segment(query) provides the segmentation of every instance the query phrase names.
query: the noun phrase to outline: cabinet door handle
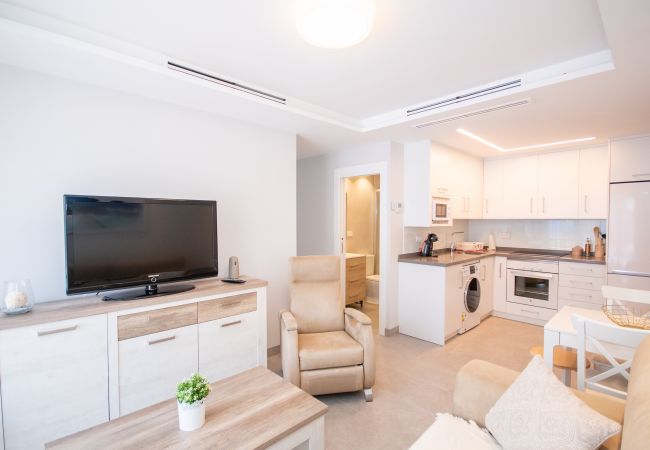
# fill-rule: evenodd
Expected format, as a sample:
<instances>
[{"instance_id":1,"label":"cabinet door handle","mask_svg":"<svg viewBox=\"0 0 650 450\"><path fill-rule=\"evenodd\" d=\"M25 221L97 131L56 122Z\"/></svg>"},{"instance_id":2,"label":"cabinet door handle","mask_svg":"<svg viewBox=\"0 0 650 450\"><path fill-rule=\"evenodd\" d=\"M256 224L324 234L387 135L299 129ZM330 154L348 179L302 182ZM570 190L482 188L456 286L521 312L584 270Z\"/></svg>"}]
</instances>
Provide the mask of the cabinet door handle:
<instances>
[{"instance_id":1,"label":"cabinet door handle","mask_svg":"<svg viewBox=\"0 0 650 450\"><path fill-rule=\"evenodd\" d=\"M499 263L499 279L503 278L502 277L502 264L504 263Z\"/></svg>"},{"instance_id":2,"label":"cabinet door handle","mask_svg":"<svg viewBox=\"0 0 650 450\"><path fill-rule=\"evenodd\" d=\"M531 196L530 201L530 214L534 213L533 212L533 199Z\"/></svg>"},{"instance_id":3,"label":"cabinet door handle","mask_svg":"<svg viewBox=\"0 0 650 450\"><path fill-rule=\"evenodd\" d=\"M77 329L79 325L75 325L71 326L57 329L38 331L37 332L38 337L43 336L54 334L65 332L73 331Z\"/></svg>"},{"instance_id":4,"label":"cabinet door handle","mask_svg":"<svg viewBox=\"0 0 650 450\"><path fill-rule=\"evenodd\" d=\"M485 200L485 209L486 215L489 214L489 210L488 205L489 205L488 201L490 200L486 199Z\"/></svg>"},{"instance_id":5,"label":"cabinet door handle","mask_svg":"<svg viewBox=\"0 0 650 450\"><path fill-rule=\"evenodd\" d=\"M542 197L542 213L545 214L545 197Z\"/></svg>"},{"instance_id":6,"label":"cabinet door handle","mask_svg":"<svg viewBox=\"0 0 650 450\"><path fill-rule=\"evenodd\" d=\"M171 336L159 339L153 340L148 342L148 345L154 345L160 343L169 341L177 339L176 338L175 334L174 336Z\"/></svg>"},{"instance_id":7,"label":"cabinet door handle","mask_svg":"<svg viewBox=\"0 0 650 450\"><path fill-rule=\"evenodd\" d=\"M584 213L587 214L588 212L588 208L587 204L588 200L588 195L584 195Z\"/></svg>"},{"instance_id":8,"label":"cabinet door handle","mask_svg":"<svg viewBox=\"0 0 650 450\"><path fill-rule=\"evenodd\" d=\"M641 177L650 176L650 173L639 173L635 174L632 174L633 177Z\"/></svg>"},{"instance_id":9,"label":"cabinet door handle","mask_svg":"<svg viewBox=\"0 0 650 450\"><path fill-rule=\"evenodd\" d=\"M235 321L227 323L221 325L221 327L227 327L239 324L243 323L242 322L242 320L239 320Z\"/></svg>"},{"instance_id":10,"label":"cabinet door handle","mask_svg":"<svg viewBox=\"0 0 650 450\"><path fill-rule=\"evenodd\" d=\"M438 192L445 193L449 190L446 188L437 188Z\"/></svg>"}]
</instances>

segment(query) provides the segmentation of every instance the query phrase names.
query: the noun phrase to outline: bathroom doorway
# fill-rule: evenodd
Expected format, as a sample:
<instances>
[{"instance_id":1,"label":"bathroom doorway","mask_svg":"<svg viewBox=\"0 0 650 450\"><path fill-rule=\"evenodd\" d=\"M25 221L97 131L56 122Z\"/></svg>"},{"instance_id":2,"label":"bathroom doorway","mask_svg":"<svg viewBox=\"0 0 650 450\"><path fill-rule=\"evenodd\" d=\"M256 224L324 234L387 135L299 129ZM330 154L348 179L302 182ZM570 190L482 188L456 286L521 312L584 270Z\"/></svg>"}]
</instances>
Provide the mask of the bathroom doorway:
<instances>
[{"instance_id":1,"label":"bathroom doorway","mask_svg":"<svg viewBox=\"0 0 650 450\"><path fill-rule=\"evenodd\" d=\"M343 296L347 307L357 308L369 316L373 323L373 328L376 333L384 335L385 309L383 300L385 296L385 283L381 283L385 267L384 242L386 237L387 208L382 203L386 201L381 191L385 188L385 169L381 163L376 165L358 166L338 170L335 179L337 191L335 206L337 214L337 250L343 255L342 262Z\"/></svg>"}]
</instances>

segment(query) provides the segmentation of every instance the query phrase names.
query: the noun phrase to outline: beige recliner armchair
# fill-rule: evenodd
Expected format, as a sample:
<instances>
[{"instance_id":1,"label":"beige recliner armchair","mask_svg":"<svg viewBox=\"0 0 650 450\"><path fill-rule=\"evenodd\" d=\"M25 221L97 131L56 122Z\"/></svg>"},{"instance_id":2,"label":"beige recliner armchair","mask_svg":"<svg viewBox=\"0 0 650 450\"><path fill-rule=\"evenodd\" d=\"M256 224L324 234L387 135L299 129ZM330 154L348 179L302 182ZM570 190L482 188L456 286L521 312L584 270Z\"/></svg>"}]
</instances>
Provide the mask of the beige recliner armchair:
<instances>
[{"instance_id":1,"label":"beige recliner armchair","mask_svg":"<svg viewBox=\"0 0 650 450\"><path fill-rule=\"evenodd\" d=\"M292 280L290 287L290 311L280 312L282 369L284 378L312 395L317 395L364 390L366 401L372 401L372 389L375 377L375 352L371 321L366 315L356 309L345 308L341 292L340 269L341 259L337 256L305 256L290 258Z\"/></svg>"}]
</instances>

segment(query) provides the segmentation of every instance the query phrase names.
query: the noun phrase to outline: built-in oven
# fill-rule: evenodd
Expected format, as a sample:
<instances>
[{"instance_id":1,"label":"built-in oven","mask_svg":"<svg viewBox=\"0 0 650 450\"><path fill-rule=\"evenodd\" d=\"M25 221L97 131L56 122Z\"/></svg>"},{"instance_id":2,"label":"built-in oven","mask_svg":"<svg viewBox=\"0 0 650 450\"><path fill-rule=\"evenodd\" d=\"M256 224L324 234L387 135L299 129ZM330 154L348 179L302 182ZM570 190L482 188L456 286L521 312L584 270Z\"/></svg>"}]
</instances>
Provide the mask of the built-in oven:
<instances>
[{"instance_id":1,"label":"built-in oven","mask_svg":"<svg viewBox=\"0 0 650 450\"><path fill-rule=\"evenodd\" d=\"M450 198L446 197L439 197L435 196L432 197L431 218L431 222L432 226L447 226L452 225L452 221L450 203Z\"/></svg>"},{"instance_id":2,"label":"built-in oven","mask_svg":"<svg viewBox=\"0 0 650 450\"><path fill-rule=\"evenodd\" d=\"M558 261L514 260L508 259L507 264L507 301L513 303L528 305L557 310L558 306L558 271Z\"/></svg>"}]
</instances>

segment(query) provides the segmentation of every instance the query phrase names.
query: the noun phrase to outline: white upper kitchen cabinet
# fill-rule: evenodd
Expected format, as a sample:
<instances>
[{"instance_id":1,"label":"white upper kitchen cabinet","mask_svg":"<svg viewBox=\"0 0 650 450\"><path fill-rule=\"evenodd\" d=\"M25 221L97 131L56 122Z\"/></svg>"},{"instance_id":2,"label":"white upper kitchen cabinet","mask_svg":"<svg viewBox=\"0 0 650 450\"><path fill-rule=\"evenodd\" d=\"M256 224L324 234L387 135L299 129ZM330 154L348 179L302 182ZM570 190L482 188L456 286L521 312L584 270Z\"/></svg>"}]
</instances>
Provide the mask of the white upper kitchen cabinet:
<instances>
[{"instance_id":1,"label":"white upper kitchen cabinet","mask_svg":"<svg viewBox=\"0 0 650 450\"><path fill-rule=\"evenodd\" d=\"M537 206L538 190L538 155L528 156L509 158L503 160L503 218L520 219L537 218L538 204Z\"/></svg>"},{"instance_id":2,"label":"white upper kitchen cabinet","mask_svg":"<svg viewBox=\"0 0 650 450\"><path fill-rule=\"evenodd\" d=\"M420 141L404 145L404 226L423 227L430 227L432 218L431 213L431 200L433 188L431 182L432 175L431 164L431 141Z\"/></svg>"},{"instance_id":3,"label":"white upper kitchen cabinet","mask_svg":"<svg viewBox=\"0 0 650 450\"><path fill-rule=\"evenodd\" d=\"M637 137L611 141L611 163L610 182L641 181L650 180L650 136Z\"/></svg>"},{"instance_id":4,"label":"white upper kitchen cabinet","mask_svg":"<svg viewBox=\"0 0 650 450\"><path fill-rule=\"evenodd\" d=\"M483 160L460 152L451 151L450 165L445 172L453 176L449 182L452 201L452 207L451 214L454 219L478 219L482 218L483 180L484 175Z\"/></svg>"},{"instance_id":5,"label":"white upper kitchen cabinet","mask_svg":"<svg viewBox=\"0 0 650 450\"><path fill-rule=\"evenodd\" d=\"M503 189L504 187L503 160L498 159L492 160L484 160L483 192L484 197L483 204L483 218L490 219L503 218Z\"/></svg>"},{"instance_id":6,"label":"white upper kitchen cabinet","mask_svg":"<svg viewBox=\"0 0 650 450\"><path fill-rule=\"evenodd\" d=\"M542 154L538 156L539 166L538 199L537 213L539 218L550 219L565 219L578 217L579 174L580 168L580 150L572 150L559 152Z\"/></svg>"},{"instance_id":7,"label":"white upper kitchen cabinet","mask_svg":"<svg viewBox=\"0 0 650 450\"><path fill-rule=\"evenodd\" d=\"M609 187L609 150L607 145L598 147L580 150L579 200L578 217L581 219L606 219L608 215Z\"/></svg>"},{"instance_id":8,"label":"white upper kitchen cabinet","mask_svg":"<svg viewBox=\"0 0 650 450\"><path fill-rule=\"evenodd\" d=\"M451 217L461 219L473 219L482 217L483 180L483 164L482 160L452 149L434 144L429 141L421 141L413 143L406 144L404 148L404 225L416 227L432 227L432 197L449 198Z\"/></svg>"}]
</instances>

